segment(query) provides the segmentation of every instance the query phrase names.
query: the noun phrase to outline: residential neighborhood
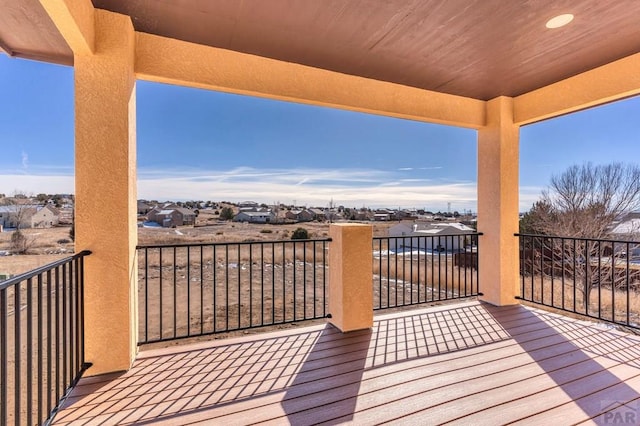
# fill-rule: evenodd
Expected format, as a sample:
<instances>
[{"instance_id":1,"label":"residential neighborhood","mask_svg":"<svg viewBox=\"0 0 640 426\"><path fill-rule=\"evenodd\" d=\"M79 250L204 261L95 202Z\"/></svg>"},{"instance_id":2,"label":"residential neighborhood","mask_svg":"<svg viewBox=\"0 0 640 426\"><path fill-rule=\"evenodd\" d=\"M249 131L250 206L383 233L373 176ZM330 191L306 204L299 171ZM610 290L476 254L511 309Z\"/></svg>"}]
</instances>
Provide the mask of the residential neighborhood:
<instances>
[{"instance_id":1,"label":"residential neighborhood","mask_svg":"<svg viewBox=\"0 0 640 426\"><path fill-rule=\"evenodd\" d=\"M234 222L262 224L289 224L311 222L353 221L368 222L372 221L389 222L412 220L419 221L446 221L459 220L463 217L469 221L475 217L471 214L461 215L457 212L435 213L420 209L404 209L378 208L334 206L311 206L277 203L270 205L253 201L232 202L194 201L161 201L140 199L137 203L137 213L140 226L152 226L171 228L207 225L211 220L218 221L230 220ZM73 195L50 195L40 194L36 197L21 195L14 197L0 197L0 227L4 229L23 228L44 228L62 225L70 225L73 221ZM202 220L197 219L201 212L205 213ZM228 216L221 214L226 207Z\"/></svg>"}]
</instances>

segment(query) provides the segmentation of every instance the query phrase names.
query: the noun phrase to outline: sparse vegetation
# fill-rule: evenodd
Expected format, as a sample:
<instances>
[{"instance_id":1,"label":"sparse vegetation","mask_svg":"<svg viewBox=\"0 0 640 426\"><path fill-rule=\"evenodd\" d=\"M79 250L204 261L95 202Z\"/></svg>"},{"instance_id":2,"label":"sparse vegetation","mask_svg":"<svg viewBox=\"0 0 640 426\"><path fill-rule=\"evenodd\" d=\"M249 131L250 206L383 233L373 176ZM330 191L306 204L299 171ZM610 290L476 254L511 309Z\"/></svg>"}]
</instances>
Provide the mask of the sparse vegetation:
<instances>
[{"instance_id":1,"label":"sparse vegetation","mask_svg":"<svg viewBox=\"0 0 640 426\"><path fill-rule=\"evenodd\" d=\"M10 248L12 253L17 254L26 254L28 250L30 245L29 240L20 229L18 229L12 233L10 241Z\"/></svg>"},{"instance_id":2,"label":"sparse vegetation","mask_svg":"<svg viewBox=\"0 0 640 426\"><path fill-rule=\"evenodd\" d=\"M234 216L234 212L232 208L230 207L225 207L221 209L220 214L220 219L223 220L232 220Z\"/></svg>"},{"instance_id":3,"label":"sparse vegetation","mask_svg":"<svg viewBox=\"0 0 640 426\"><path fill-rule=\"evenodd\" d=\"M292 240L305 239L309 239L309 234L307 230L304 228L300 227L296 229L295 229L291 237Z\"/></svg>"}]
</instances>

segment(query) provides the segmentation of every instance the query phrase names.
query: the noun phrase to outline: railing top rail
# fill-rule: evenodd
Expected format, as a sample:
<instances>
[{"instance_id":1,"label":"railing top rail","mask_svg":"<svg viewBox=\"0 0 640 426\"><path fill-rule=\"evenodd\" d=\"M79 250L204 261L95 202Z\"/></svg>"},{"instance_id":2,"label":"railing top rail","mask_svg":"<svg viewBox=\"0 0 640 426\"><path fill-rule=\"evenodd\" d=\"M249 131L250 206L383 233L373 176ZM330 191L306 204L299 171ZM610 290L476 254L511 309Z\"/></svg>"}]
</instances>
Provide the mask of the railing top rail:
<instances>
[{"instance_id":1,"label":"railing top rail","mask_svg":"<svg viewBox=\"0 0 640 426\"><path fill-rule=\"evenodd\" d=\"M322 238L320 239L305 239L271 240L258 240L252 241L230 242L211 242L189 243L165 244L141 245L136 246L136 249L170 248L187 247L223 246L249 245L264 244L292 243L315 242L331 242L332 238Z\"/></svg>"},{"instance_id":2,"label":"railing top rail","mask_svg":"<svg viewBox=\"0 0 640 426\"><path fill-rule=\"evenodd\" d=\"M601 242L621 244L640 244L640 241L608 239L580 237L562 236L535 234L515 233L514 236L519 237L545 238L550 239L576 240L578 241Z\"/></svg>"},{"instance_id":3,"label":"railing top rail","mask_svg":"<svg viewBox=\"0 0 640 426\"><path fill-rule=\"evenodd\" d=\"M29 279L76 259L90 255L92 251L84 250L73 255L59 260L22 274L18 275L0 283L0 290L8 288L21 282Z\"/></svg>"},{"instance_id":4,"label":"railing top rail","mask_svg":"<svg viewBox=\"0 0 640 426\"><path fill-rule=\"evenodd\" d=\"M397 239L406 238L435 238L439 237L462 236L479 236L484 234L481 232L465 232L463 233L448 234L428 235L417 235L411 234L413 235L393 236L374 236L373 239L390 239L399 238Z\"/></svg>"}]
</instances>

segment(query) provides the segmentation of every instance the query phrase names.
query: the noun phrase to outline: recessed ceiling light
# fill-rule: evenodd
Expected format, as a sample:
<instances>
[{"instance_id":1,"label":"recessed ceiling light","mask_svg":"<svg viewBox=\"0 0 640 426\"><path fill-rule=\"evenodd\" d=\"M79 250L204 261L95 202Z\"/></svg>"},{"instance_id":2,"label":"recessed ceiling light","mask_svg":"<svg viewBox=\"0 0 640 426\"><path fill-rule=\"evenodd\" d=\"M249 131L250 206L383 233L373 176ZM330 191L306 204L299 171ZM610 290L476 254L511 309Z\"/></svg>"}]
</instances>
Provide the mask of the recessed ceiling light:
<instances>
[{"instance_id":1,"label":"recessed ceiling light","mask_svg":"<svg viewBox=\"0 0 640 426\"><path fill-rule=\"evenodd\" d=\"M564 26L571 22L573 20L574 16L573 14L563 14L554 17L547 21L546 26L547 28L552 29L559 28Z\"/></svg>"}]
</instances>

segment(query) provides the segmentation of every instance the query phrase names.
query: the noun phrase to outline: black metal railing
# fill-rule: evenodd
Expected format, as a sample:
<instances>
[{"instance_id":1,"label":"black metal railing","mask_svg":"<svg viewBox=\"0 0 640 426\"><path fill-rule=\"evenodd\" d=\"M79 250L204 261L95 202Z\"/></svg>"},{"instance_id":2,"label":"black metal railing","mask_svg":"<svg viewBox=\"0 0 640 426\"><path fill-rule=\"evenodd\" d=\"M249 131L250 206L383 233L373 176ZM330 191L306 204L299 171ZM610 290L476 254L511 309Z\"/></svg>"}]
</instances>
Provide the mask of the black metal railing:
<instances>
[{"instance_id":1,"label":"black metal railing","mask_svg":"<svg viewBox=\"0 0 640 426\"><path fill-rule=\"evenodd\" d=\"M640 242L617 240L563 237L525 234L514 234L519 238L521 285L520 298L526 301L634 328L640 328Z\"/></svg>"},{"instance_id":2,"label":"black metal railing","mask_svg":"<svg viewBox=\"0 0 640 426\"><path fill-rule=\"evenodd\" d=\"M329 239L255 242L138 246L139 272L139 344L148 343L321 318L327 316L327 251Z\"/></svg>"},{"instance_id":3,"label":"black metal railing","mask_svg":"<svg viewBox=\"0 0 640 426\"><path fill-rule=\"evenodd\" d=\"M83 319L84 259L90 252L84 251L77 254L0 283L0 424L30 425L44 423L55 414L61 401L89 366L84 360L84 324Z\"/></svg>"},{"instance_id":4,"label":"black metal railing","mask_svg":"<svg viewBox=\"0 0 640 426\"><path fill-rule=\"evenodd\" d=\"M373 244L374 310L383 309L475 296L479 295L478 254L478 233L467 233L456 235L387 237L374 237Z\"/></svg>"}]
</instances>

